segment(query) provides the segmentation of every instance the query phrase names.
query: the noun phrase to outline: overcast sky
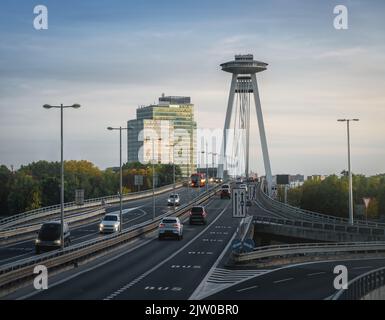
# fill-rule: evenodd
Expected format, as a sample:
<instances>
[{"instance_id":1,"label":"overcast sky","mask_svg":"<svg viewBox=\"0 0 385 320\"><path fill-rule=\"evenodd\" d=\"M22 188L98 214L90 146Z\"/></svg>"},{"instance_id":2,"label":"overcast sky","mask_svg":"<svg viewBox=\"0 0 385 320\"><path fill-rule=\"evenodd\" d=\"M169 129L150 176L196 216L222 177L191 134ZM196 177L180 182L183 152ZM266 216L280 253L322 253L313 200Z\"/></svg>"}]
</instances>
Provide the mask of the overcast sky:
<instances>
[{"instance_id":1,"label":"overcast sky","mask_svg":"<svg viewBox=\"0 0 385 320\"><path fill-rule=\"evenodd\" d=\"M117 165L119 158L117 132L108 132L105 127L122 125L134 117L137 106L155 102L161 94L191 96L195 107L198 126L204 128L223 128L231 75L220 70L219 64L233 59L235 54L252 53L256 59L269 63L268 70L258 75L260 90L273 173L331 174L341 172L346 166L346 127L335 119L343 117L361 118L361 122L353 124L351 132L353 169L355 173L374 174L385 171L385 2L381 0L352 1L278 0L255 1L193 0L161 1L21 0L2 0L0 11L0 163L15 167L40 159L59 160L60 112L42 109L42 104L82 104L81 110L65 110L65 159L88 159L101 168ZM264 172L255 117L253 113L251 167L260 173ZM48 7L49 21L48 30L37 31L33 27L33 7L41 3ZM336 30L333 26L333 8L340 3L346 5L349 11L349 30Z\"/></svg>"}]
</instances>

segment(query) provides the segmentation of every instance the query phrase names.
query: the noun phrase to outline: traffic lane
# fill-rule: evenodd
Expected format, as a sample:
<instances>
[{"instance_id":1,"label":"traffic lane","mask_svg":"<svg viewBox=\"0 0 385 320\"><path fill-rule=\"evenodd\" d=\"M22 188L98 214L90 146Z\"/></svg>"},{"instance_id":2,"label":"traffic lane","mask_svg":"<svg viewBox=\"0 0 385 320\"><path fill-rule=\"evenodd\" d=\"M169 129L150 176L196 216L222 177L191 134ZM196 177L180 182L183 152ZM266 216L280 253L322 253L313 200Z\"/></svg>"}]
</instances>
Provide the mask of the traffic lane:
<instances>
[{"instance_id":1,"label":"traffic lane","mask_svg":"<svg viewBox=\"0 0 385 320\"><path fill-rule=\"evenodd\" d=\"M322 300L328 298L336 292L333 285L334 280L337 275L333 273L334 267L338 265L345 265L348 269L348 279L349 281L362 274L380 267L384 265L385 259L370 259L364 260L334 261L311 263L296 265L278 269L263 275L258 276L252 279L231 287L206 298L208 300Z\"/></svg>"},{"instance_id":2,"label":"traffic lane","mask_svg":"<svg viewBox=\"0 0 385 320\"><path fill-rule=\"evenodd\" d=\"M218 205L225 208L219 218L207 228L198 225L188 226L187 230L193 229L200 232L205 231L198 238L180 252L174 257L154 270L132 286L129 290L125 290L112 298L122 300L187 300L202 281L231 239L239 223L239 219L232 218L232 211L229 200L219 200Z\"/></svg>"},{"instance_id":3,"label":"traffic lane","mask_svg":"<svg viewBox=\"0 0 385 320\"><path fill-rule=\"evenodd\" d=\"M104 299L124 286L128 287L133 282L138 281L145 271L150 269L163 261L183 246L199 232L198 228L191 230L186 230L183 241L158 241L156 232L152 237L152 240L140 247L102 266L94 268L76 277L52 287L42 292L39 292L29 299ZM222 210L217 199L211 200L206 206L212 213L209 218L209 222L213 220L218 212ZM49 283L54 284L54 279Z\"/></svg>"},{"instance_id":4,"label":"traffic lane","mask_svg":"<svg viewBox=\"0 0 385 320\"><path fill-rule=\"evenodd\" d=\"M15 244L4 247L0 249L0 265L13 262L22 259L30 257L35 255L34 249L35 249L34 243L35 239L29 239ZM85 241L102 237L106 236L99 233L99 226L100 220L91 223L73 228L70 227L71 237L71 243L76 244ZM123 217L123 228L126 229L134 225L148 220L148 213L142 210L134 208L136 209L126 213Z\"/></svg>"},{"instance_id":5,"label":"traffic lane","mask_svg":"<svg viewBox=\"0 0 385 320\"><path fill-rule=\"evenodd\" d=\"M153 217L153 209L152 198L145 200L144 198L139 202L135 203L135 206L126 206L123 210L123 230L127 229L133 226L147 221ZM100 221L79 228L75 228L75 232L71 231L71 236L74 240L73 243L89 240L98 237L103 237L104 235L99 233L99 227ZM155 206L155 217L171 212L174 208L168 205L167 201L169 194L156 197ZM186 201L189 192L192 199L196 194L187 190L180 191L181 205ZM118 214L120 211L112 211L108 213Z\"/></svg>"},{"instance_id":6,"label":"traffic lane","mask_svg":"<svg viewBox=\"0 0 385 320\"><path fill-rule=\"evenodd\" d=\"M150 213L152 219L152 198L148 199L138 199L124 205L123 228L126 229L136 224L143 223L149 219ZM29 239L9 245L0 248L0 265L8 263L32 256L34 255L34 239ZM73 228L70 227L72 243L75 244L84 241L104 236L104 235L99 234L99 220ZM167 205L167 201L169 194L156 195L156 216L161 215L173 209ZM187 200L190 194L191 198L197 195L198 192L192 189L182 187L178 189L182 202ZM109 207L107 211L110 213L119 213L115 209L120 207ZM151 201L151 205L147 204Z\"/></svg>"}]
</instances>

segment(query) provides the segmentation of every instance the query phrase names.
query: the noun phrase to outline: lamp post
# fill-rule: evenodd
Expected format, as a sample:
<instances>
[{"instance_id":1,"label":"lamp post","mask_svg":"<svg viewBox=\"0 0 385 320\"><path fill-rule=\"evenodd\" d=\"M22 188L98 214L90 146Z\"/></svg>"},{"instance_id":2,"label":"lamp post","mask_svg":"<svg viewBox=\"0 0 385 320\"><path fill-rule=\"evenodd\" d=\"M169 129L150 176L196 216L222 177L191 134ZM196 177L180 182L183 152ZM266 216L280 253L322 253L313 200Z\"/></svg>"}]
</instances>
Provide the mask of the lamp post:
<instances>
[{"instance_id":1,"label":"lamp post","mask_svg":"<svg viewBox=\"0 0 385 320\"><path fill-rule=\"evenodd\" d=\"M219 154L214 152L210 152L208 153L212 155L212 173L214 176L214 168L215 162L214 157L218 155ZM216 171L216 177L218 177L218 168Z\"/></svg>"},{"instance_id":2,"label":"lamp post","mask_svg":"<svg viewBox=\"0 0 385 320\"><path fill-rule=\"evenodd\" d=\"M145 140L146 141L152 141L152 190L153 208L153 220L155 220L156 213L155 212L155 168L154 164L155 160L155 139L147 137ZM160 141L163 139L159 138L156 140Z\"/></svg>"},{"instance_id":3,"label":"lamp post","mask_svg":"<svg viewBox=\"0 0 385 320\"><path fill-rule=\"evenodd\" d=\"M134 129L131 127L125 127L127 128L119 127L115 128L111 127L109 127L106 129L111 131L115 130L119 130L120 146L120 162L119 166L120 170L120 177L119 190L120 208L119 212L120 222L120 228L119 232L121 232L123 228L122 229L123 225L122 206L122 130L127 130Z\"/></svg>"},{"instance_id":4,"label":"lamp post","mask_svg":"<svg viewBox=\"0 0 385 320\"><path fill-rule=\"evenodd\" d=\"M46 109L56 108L60 108L61 116L61 183L60 202L61 224L61 249L64 249L64 171L63 150L63 109L66 108L72 108L76 109L80 108L80 104L74 104L70 106L65 106L62 104L59 106L55 106L47 104L46 104L42 106Z\"/></svg>"},{"instance_id":5,"label":"lamp post","mask_svg":"<svg viewBox=\"0 0 385 320\"><path fill-rule=\"evenodd\" d=\"M173 209L175 212L175 182L176 184L175 177L175 147L182 139L182 137L180 135L178 138L178 141L173 143L168 146L171 147L172 147L173 163L173 193L174 197L173 200L174 202Z\"/></svg>"},{"instance_id":6,"label":"lamp post","mask_svg":"<svg viewBox=\"0 0 385 320\"><path fill-rule=\"evenodd\" d=\"M358 123L359 119L339 119L336 121L341 122L346 122L347 124L347 134L348 154L348 166L349 186L349 224L353 225L354 221L353 212L353 196L352 179L351 164L350 143L350 122L353 121Z\"/></svg>"}]
</instances>

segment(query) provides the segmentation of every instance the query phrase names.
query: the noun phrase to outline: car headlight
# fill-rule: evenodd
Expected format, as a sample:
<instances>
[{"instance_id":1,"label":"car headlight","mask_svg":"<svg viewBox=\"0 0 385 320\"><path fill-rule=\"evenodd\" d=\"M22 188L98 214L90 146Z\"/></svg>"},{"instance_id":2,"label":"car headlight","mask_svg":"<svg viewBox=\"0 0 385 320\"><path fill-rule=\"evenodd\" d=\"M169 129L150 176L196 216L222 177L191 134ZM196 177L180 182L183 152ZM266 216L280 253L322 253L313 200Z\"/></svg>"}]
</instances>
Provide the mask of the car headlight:
<instances>
[{"instance_id":1,"label":"car headlight","mask_svg":"<svg viewBox=\"0 0 385 320\"><path fill-rule=\"evenodd\" d=\"M35 242L35 244L39 244L41 241L42 240L36 239Z\"/></svg>"},{"instance_id":2,"label":"car headlight","mask_svg":"<svg viewBox=\"0 0 385 320\"><path fill-rule=\"evenodd\" d=\"M104 227L103 223L102 225L101 223L99 226L100 229L103 229Z\"/></svg>"},{"instance_id":3,"label":"car headlight","mask_svg":"<svg viewBox=\"0 0 385 320\"><path fill-rule=\"evenodd\" d=\"M59 239L60 240L56 240L55 239L54 244L59 245L61 244L61 240Z\"/></svg>"}]
</instances>

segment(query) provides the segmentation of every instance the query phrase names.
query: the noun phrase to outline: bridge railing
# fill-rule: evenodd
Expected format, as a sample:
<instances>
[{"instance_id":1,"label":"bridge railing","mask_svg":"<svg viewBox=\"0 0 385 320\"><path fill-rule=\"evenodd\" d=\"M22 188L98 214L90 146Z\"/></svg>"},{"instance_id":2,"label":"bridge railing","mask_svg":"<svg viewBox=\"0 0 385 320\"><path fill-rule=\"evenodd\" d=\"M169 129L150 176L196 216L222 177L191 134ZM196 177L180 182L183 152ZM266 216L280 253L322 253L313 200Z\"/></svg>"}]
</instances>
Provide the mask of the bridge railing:
<instances>
[{"instance_id":1,"label":"bridge railing","mask_svg":"<svg viewBox=\"0 0 385 320\"><path fill-rule=\"evenodd\" d=\"M348 283L347 289L342 289L337 292L332 298L332 300L361 300L359 299L368 300L385 300L385 267L382 267L375 270L370 271L366 273L355 278Z\"/></svg>"},{"instance_id":2,"label":"bridge railing","mask_svg":"<svg viewBox=\"0 0 385 320\"><path fill-rule=\"evenodd\" d=\"M274 209L288 216L301 219L313 221L316 220L324 222L325 221L330 223L339 224L349 224L349 220L345 218L337 217L329 215L319 213L299 208L283 203L272 198L264 192L264 182L260 184L259 193L260 193L262 201L269 206ZM385 224L369 221L364 221L354 220L354 226L363 226L375 228L380 228L385 229Z\"/></svg>"},{"instance_id":3,"label":"bridge railing","mask_svg":"<svg viewBox=\"0 0 385 320\"><path fill-rule=\"evenodd\" d=\"M352 226L348 224L338 223L331 223L327 221L316 221L296 220L284 218L267 217L263 217L255 216L253 220L254 223L266 224L275 225L281 225L295 227L305 228L309 228L328 231L341 232L355 234L370 235L375 239L374 237L380 238L381 236L385 236L385 230L382 228L375 228L367 226L362 226L356 225Z\"/></svg>"},{"instance_id":4,"label":"bridge railing","mask_svg":"<svg viewBox=\"0 0 385 320\"><path fill-rule=\"evenodd\" d=\"M0 230L3 230L9 227L35 219L44 217L55 214L60 212L60 203L59 205L55 205L32 210L8 217L0 220ZM74 202L69 202L64 204L64 208L65 212L75 210L88 208L101 205L103 201L105 204L110 204L118 202L120 199L118 195L112 195L103 197L89 199L85 200L83 205L78 205ZM123 201L132 200L147 196L152 195L152 189L143 191L128 193L123 195ZM173 185L167 185L156 189L156 194L158 194L172 189ZM181 187L184 183L177 183L176 187Z\"/></svg>"},{"instance_id":5,"label":"bridge railing","mask_svg":"<svg viewBox=\"0 0 385 320\"><path fill-rule=\"evenodd\" d=\"M316 256L328 254L334 255L340 253L368 253L372 252L376 253L381 252L385 252L385 242L342 242L337 243L317 243L295 244L264 246L255 248L252 252L240 253L233 252L232 257L233 261L239 263L246 263L254 261L261 261L268 258L281 258L293 256L314 255Z\"/></svg>"}]
</instances>

